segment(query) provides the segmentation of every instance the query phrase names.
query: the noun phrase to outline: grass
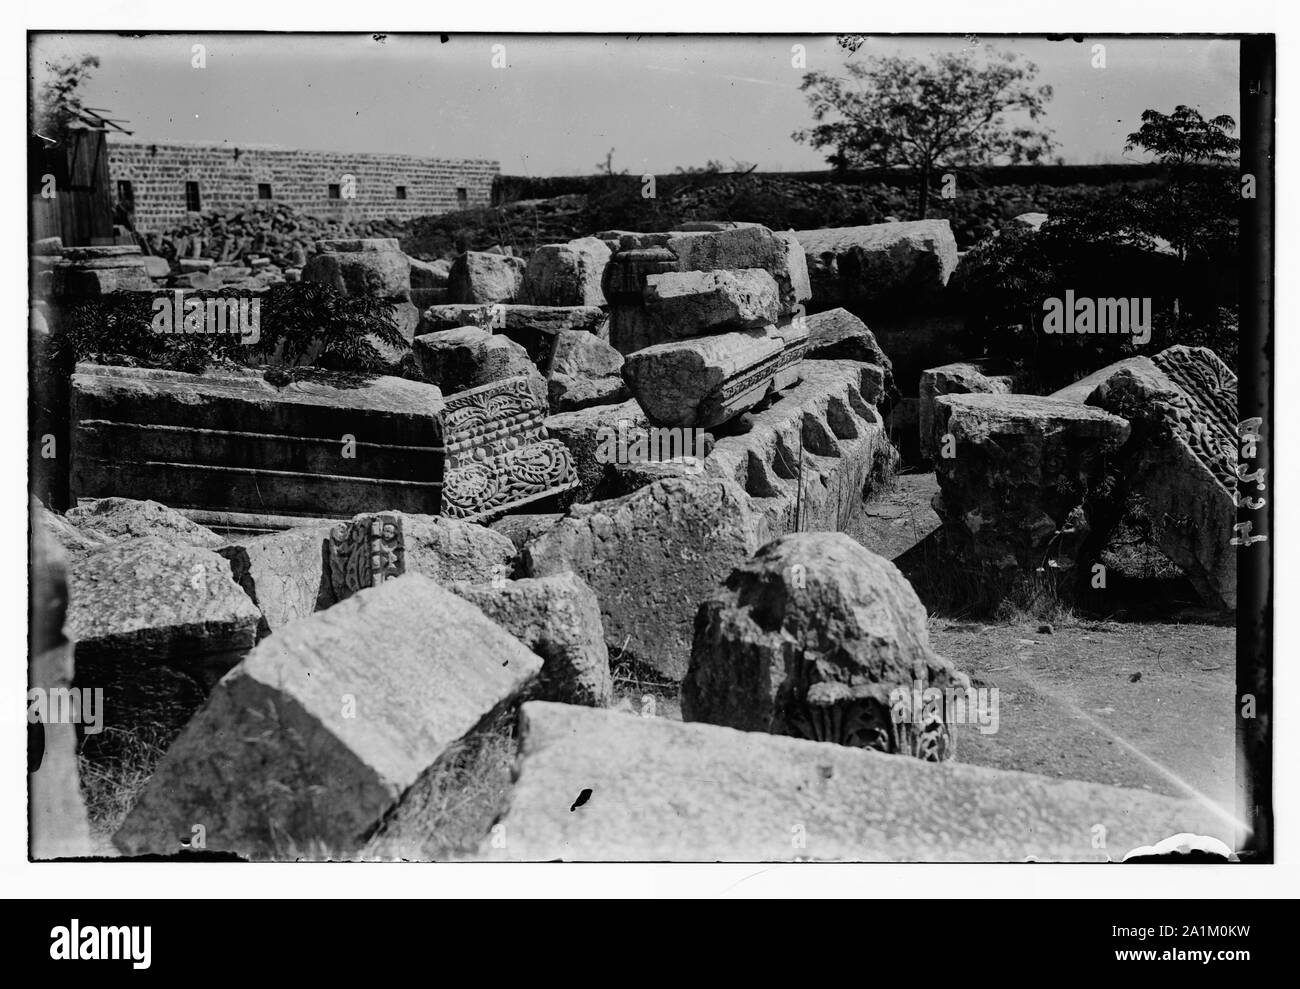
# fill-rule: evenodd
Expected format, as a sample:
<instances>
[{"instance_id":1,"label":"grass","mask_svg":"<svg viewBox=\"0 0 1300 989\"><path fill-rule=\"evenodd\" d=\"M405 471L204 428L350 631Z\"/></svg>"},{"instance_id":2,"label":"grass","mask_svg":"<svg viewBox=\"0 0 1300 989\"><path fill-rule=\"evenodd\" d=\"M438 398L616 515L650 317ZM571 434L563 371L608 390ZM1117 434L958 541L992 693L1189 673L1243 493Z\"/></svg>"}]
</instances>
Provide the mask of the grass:
<instances>
[{"instance_id":1,"label":"grass","mask_svg":"<svg viewBox=\"0 0 1300 989\"><path fill-rule=\"evenodd\" d=\"M100 735L90 737L78 758L81 786L91 827L96 837L107 841L119 828L153 773L156 766L177 734L176 728L159 723L145 722L129 730L107 726Z\"/></svg>"},{"instance_id":2,"label":"grass","mask_svg":"<svg viewBox=\"0 0 1300 989\"><path fill-rule=\"evenodd\" d=\"M359 854L351 858L420 861L442 861L471 857L506 808L517 747L515 733L518 707L511 705L487 719L480 727L457 742L417 779Z\"/></svg>"}]
</instances>

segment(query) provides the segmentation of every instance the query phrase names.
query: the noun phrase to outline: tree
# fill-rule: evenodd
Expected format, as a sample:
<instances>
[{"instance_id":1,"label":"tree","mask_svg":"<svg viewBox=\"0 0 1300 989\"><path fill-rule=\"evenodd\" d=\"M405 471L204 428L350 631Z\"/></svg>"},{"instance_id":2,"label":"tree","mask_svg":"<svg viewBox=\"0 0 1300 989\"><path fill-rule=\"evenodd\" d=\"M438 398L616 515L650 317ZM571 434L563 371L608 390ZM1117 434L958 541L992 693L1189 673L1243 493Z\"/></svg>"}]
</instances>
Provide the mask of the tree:
<instances>
[{"instance_id":1,"label":"tree","mask_svg":"<svg viewBox=\"0 0 1300 989\"><path fill-rule=\"evenodd\" d=\"M802 84L817 126L794 134L794 139L820 149L834 149L827 159L834 167L908 167L918 175L917 215L924 219L936 170L1000 163L1034 163L1053 148L1050 132L1037 125L1052 94L1051 86L1032 86L1038 67L1012 53L1000 53L986 45L981 59L971 51L938 55L931 61L894 56L868 62L846 62L848 79L817 71L806 73ZM1015 124L1008 115L1018 115L1022 120Z\"/></svg>"},{"instance_id":2,"label":"tree","mask_svg":"<svg viewBox=\"0 0 1300 989\"><path fill-rule=\"evenodd\" d=\"M1183 264L1191 253L1202 252L1231 239L1235 232L1233 214L1240 200L1232 175L1225 168L1239 156L1240 142L1230 135L1237 125L1230 115L1221 115L1207 120L1195 109L1181 104L1169 115L1150 108L1142 113L1140 129L1128 135L1124 151L1131 152L1139 148L1149 152L1169 171L1169 182L1156 193L1142 198L1138 205L1145 228L1169 241Z\"/></svg>"},{"instance_id":3,"label":"tree","mask_svg":"<svg viewBox=\"0 0 1300 989\"><path fill-rule=\"evenodd\" d=\"M40 136L57 143L63 143L71 124L80 118L83 104L80 90L89 79L93 70L99 67L100 61L97 56L87 55L81 58L46 63L48 75L35 99L33 117L35 130Z\"/></svg>"}]
</instances>

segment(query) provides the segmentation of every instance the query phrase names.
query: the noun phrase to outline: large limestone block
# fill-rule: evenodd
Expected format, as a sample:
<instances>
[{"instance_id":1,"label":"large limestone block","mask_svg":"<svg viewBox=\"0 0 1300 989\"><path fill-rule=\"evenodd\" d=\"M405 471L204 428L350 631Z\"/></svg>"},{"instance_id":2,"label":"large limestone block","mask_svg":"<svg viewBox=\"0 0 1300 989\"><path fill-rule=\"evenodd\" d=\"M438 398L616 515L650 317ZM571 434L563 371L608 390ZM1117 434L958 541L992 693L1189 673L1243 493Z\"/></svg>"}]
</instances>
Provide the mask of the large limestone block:
<instances>
[{"instance_id":1,"label":"large limestone block","mask_svg":"<svg viewBox=\"0 0 1300 989\"><path fill-rule=\"evenodd\" d=\"M451 302L481 304L516 302L521 293L526 265L523 259L498 254L481 252L465 252L453 261L449 274L448 290Z\"/></svg>"},{"instance_id":2,"label":"large limestone block","mask_svg":"<svg viewBox=\"0 0 1300 989\"><path fill-rule=\"evenodd\" d=\"M64 251L61 260L53 262L51 269L51 293L71 299L100 297L119 291L151 291L155 286L146 266L144 257L137 246L114 246L70 248Z\"/></svg>"},{"instance_id":3,"label":"large limestone block","mask_svg":"<svg viewBox=\"0 0 1300 989\"><path fill-rule=\"evenodd\" d=\"M215 552L151 536L115 543L76 557L71 568L68 631L77 641L78 684L102 689L108 728L129 730L142 722L178 729L183 726L215 683L253 648L261 616L258 608L233 580L228 562ZM112 737L98 733L87 745L87 756L96 759L101 745L109 745Z\"/></svg>"},{"instance_id":4,"label":"large limestone block","mask_svg":"<svg viewBox=\"0 0 1300 989\"><path fill-rule=\"evenodd\" d=\"M881 389L880 368L849 361L804 361L800 366L803 379L769 406L745 416L745 429L717 438L703 465L707 473L734 481L750 495L754 505L762 511L774 535L801 530L843 530L851 528L873 486L896 463L897 454L891 445L881 417L874 405Z\"/></svg>"},{"instance_id":5,"label":"large limestone block","mask_svg":"<svg viewBox=\"0 0 1300 989\"><path fill-rule=\"evenodd\" d=\"M213 683L251 649L260 612L234 581L225 559L209 549L174 543L162 537L150 536L112 544L75 558L71 570L68 630L77 642L80 671L95 683L106 683L106 677L122 668L167 665L183 671L203 682Z\"/></svg>"},{"instance_id":6,"label":"large limestone block","mask_svg":"<svg viewBox=\"0 0 1300 989\"><path fill-rule=\"evenodd\" d=\"M921 456L932 460L937 450L934 435L934 402L939 395L956 394L1007 394L1014 391L1014 379L1011 373L998 373L996 369L982 361L949 364L925 370L921 375L918 412Z\"/></svg>"},{"instance_id":7,"label":"large limestone block","mask_svg":"<svg viewBox=\"0 0 1300 989\"><path fill-rule=\"evenodd\" d=\"M897 694L908 697L933 688L966 696L970 680L930 649L925 608L895 565L861 546L845 533L801 531L776 539L734 570L723 585L701 604L696 622L691 664L682 687L683 719L911 755L937 762L953 756L952 712L935 707L928 720L895 717Z\"/></svg>"},{"instance_id":8,"label":"large limestone block","mask_svg":"<svg viewBox=\"0 0 1300 989\"><path fill-rule=\"evenodd\" d=\"M611 255L609 247L600 239L588 237L561 244L544 245L537 248L529 259L524 275L523 296L529 303L545 306L600 306L606 304L601 285L604 269Z\"/></svg>"},{"instance_id":9,"label":"large limestone block","mask_svg":"<svg viewBox=\"0 0 1300 989\"><path fill-rule=\"evenodd\" d=\"M958 263L956 242L947 219L925 220L799 231L795 234L806 255L815 307L822 309L843 306L850 308L886 301L930 302L941 294Z\"/></svg>"},{"instance_id":10,"label":"large limestone block","mask_svg":"<svg viewBox=\"0 0 1300 989\"><path fill-rule=\"evenodd\" d=\"M442 450L439 410L444 398L431 384L384 375L349 386L328 375L301 374L287 384L272 383L263 372L251 369L210 369L199 375L164 370L79 364L72 379L72 490L75 498L120 497L155 500L201 521L227 513L257 513L292 518L340 518L378 507L436 514L441 504Z\"/></svg>"},{"instance_id":11,"label":"large limestone block","mask_svg":"<svg viewBox=\"0 0 1300 989\"><path fill-rule=\"evenodd\" d=\"M715 271L761 268L768 271L777 283L782 316L793 313L800 302L809 299L808 267L799 241L787 234L775 234L768 228L752 223L683 224L705 228L656 233L619 233L619 248L606 268L603 286L607 301L612 305L622 303L638 304L648 276L660 272Z\"/></svg>"},{"instance_id":12,"label":"large limestone block","mask_svg":"<svg viewBox=\"0 0 1300 989\"><path fill-rule=\"evenodd\" d=\"M744 491L728 480L703 476L663 479L624 498L574 507L566 517L525 547L522 557L524 574L538 578L571 570L588 583L598 595L607 643L622 656L629 656L669 678L680 681L688 666L697 602L772 537L765 518L754 507Z\"/></svg>"},{"instance_id":13,"label":"large limestone block","mask_svg":"<svg viewBox=\"0 0 1300 989\"><path fill-rule=\"evenodd\" d=\"M647 276L643 302L648 313L659 325L663 335L647 344L733 329L752 329L775 323L781 315L776 282L765 269L741 269L740 270L672 272Z\"/></svg>"},{"instance_id":14,"label":"large limestone block","mask_svg":"<svg viewBox=\"0 0 1300 989\"><path fill-rule=\"evenodd\" d=\"M596 405L620 404L630 396L621 374L624 358L618 351L592 333L578 330L566 330L557 335L550 373L547 378L549 406L552 412L564 412Z\"/></svg>"},{"instance_id":15,"label":"large limestone block","mask_svg":"<svg viewBox=\"0 0 1300 989\"><path fill-rule=\"evenodd\" d=\"M1086 399L1087 404L1126 417L1133 425L1133 434L1123 454L1127 488L1147 501L1154 539L1161 550L1184 571L1207 607L1229 610L1236 607L1236 547L1232 542L1237 515L1237 376L1207 348L1176 346L1157 354L1153 359L1139 358L1114 365Z\"/></svg>"},{"instance_id":16,"label":"large limestone block","mask_svg":"<svg viewBox=\"0 0 1300 989\"><path fill-rule=\"evenodd\" d=\"M652 424L660 426L708 428L725 422L761 401L770 393L785 350L785 342L774 326L765 328L699 337L659 344L626 355L622 376Z\"/></svg>"},{"instance_id":17,"label":"large limestone block","mask_svg":"<svg viewBox=\"0 0 1300 989\"><path fill-rule=\"evenodd\" d=\"M1088 532L1087 500L1103 482L1108 460L1129 438L1130 428L1126 420L1089 407L1038 396L999 394L942 395L936 399L934 434L941 450L934 463L941 491L934 504L941 518L964 537L960 552L972 562L999 571L1021 570L1032 572L1044 566L1067 570ZM944 456L944 434L951 434L953 457Z\"/></svg>"},{"instance_id":18,"label":"large limestone block","mask_svg":"<svg viewBox=\"0 0 1300 989\"><path fill-rule=\"evenodd\" d=\"M599 603L593 590L575 573L562 573L543 578L502 581L486 584L452 583L448 589L479 607L483 613L503 627L544 660L539 691L543 698L600 707L611 704L613 688Z\"/></svg>"},{"instance_id":19,"label":"large limestone block","mask_svg":"<svg viewBox=\"0 0 1300 989\"><path fill-rule=\"evenodd\" d=\"M303 266L301 281L324 284L343 296L368 296L399 301L409 301L411 296L411 261L400 250L395 239L321 241L318 245L319 250Z\"/></svg>"},{"instance_id":20,"label":"large limestone block","mask_svg":"<svg viewBox=\"0 0 1300 989\"><path fill-rule=\"evenodd\" d=\"M726 229L678 232L668 234L665 246L677 257L677 271L709 271L760 268L767 270L777 283L783 315L793 312L797 304L808 297L807 284L808 270L802 253L789 238L785 238L758 224L740 224Z\"/></svg>"},{"instance_id":21,"label":"large limestone block","mask_svg":"<svg viewBox=\"0 0 1300 989\"><path fill-rule=\"evenodd\" d=\"M219 684L206 705L168 751L113 841L127 854L173 853L202 826L207 849L258 859L325 858L352 854L409 785L451 745L526 687L540 670L543 661L472 605L422 576L410 574L358 593L332 608L291 624L267 639Z\"/></svg>"},{"instance_id":22,"label":"large limestone block","mask_svg":"<svg viewBox=\"0 0 1300 989\"><path fill-rule=\"evenodd\" d=\"M517 861L922 861L941 862L1104 861L1121 859L1127 852L1182 832L1214 836L1233 847L1233 827L1200 804L1136 790L948 762L937 764L820 742L553 703L531 702L522 707L518 763L508 811L479 849L483 858ZM1105 847L1097 847L1098 825L1105 829Z\"/></svg>"},{"instance_id":23,"label":"large limestone block","mask_svg":"<svg viewBox=\"0 0 1300 989\"><path fill-rule=\"evenodd\" d=\"M472 325L417 336L414 341L414 352L427 379L448 395L521 375L540 376L524 348L506 336L489 333Z\"/></svg>"}]
</instances>

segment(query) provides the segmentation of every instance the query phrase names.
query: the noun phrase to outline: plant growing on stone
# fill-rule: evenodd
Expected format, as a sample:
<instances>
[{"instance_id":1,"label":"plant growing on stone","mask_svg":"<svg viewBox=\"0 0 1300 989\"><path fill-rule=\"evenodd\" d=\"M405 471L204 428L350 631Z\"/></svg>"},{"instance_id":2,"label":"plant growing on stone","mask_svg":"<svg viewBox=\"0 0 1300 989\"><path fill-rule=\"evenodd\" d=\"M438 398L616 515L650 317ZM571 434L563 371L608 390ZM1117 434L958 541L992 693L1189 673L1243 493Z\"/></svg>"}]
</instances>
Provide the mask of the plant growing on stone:
<instances>
[{"instance_id":1,"label":"plant growing on stone","mask_svg":"<svg viewBox=\"0 0 1300 989\"><path fill-rule=\"evenodd\" d=\"M300 282L271 288L263 297L262 314L263 326L261 346L265 352L277 354L282 363L295 364L308 355L315 366L332 370L365 373L378 371L388 365L386 360L371 338L396 349L408 349L410 345L403 336L395 321L395 305L389 300L366 296L343 296L326 286L314 283Z\"/></svg>"},{"instance_id":2,"label":"plant growing on stone","mask_svg":"<svg viewBox=\"0 0 1300 989\"><path fill-rule=\"evenodd\" d=\"M802 85L817 125L793 134L795 140L829 152L828 161L838 169L868 167L909 168L918 179L916 216L925 218L935 177L941 170L1000 163L1036 163L1054 147L1047 130L1037 124L1053 94L1050 85L1033 86L1038 67L985 45L982 58L969 51L936 55L931 61L897 56L846 63L847 78L820 71L806 73Z\"/></svg>"}]
</instances>

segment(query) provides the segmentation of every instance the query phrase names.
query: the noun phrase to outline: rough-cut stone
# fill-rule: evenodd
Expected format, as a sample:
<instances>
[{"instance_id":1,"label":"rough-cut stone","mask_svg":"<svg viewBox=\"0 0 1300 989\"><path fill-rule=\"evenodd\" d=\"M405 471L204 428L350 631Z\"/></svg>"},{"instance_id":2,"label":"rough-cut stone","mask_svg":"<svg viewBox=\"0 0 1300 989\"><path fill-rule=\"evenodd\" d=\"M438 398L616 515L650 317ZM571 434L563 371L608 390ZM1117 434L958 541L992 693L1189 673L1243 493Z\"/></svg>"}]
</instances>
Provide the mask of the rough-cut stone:
<instances>
[{"instance_id":1,"label":"rough-cut stone","mask_svg":"<svg viewBox=\"0 0 1300 989\"><path fill-rule=\"evenodd\" d=\"M602 405L553 414L545 419L547 434L563 443L570 453L578 483L569 494L569 502L588 502L609 496L606 492L611 466L606 445L609 437L617 437L621 428L630 438L650 427L636 400L629 400L619 405Z\"/></svg>"},{"instance_id":2,"label":"rough-cut stone","mask_svg":"<svg viewBox=\"0 0 1300 989\"><path fill-rule=\"evenodd\" d=\"M1086 503L1104 479L1107 461L1129 438L1130 428L1126 420L1089 407L1038 396L998 394L940 395L935 401L936 473L941 491L933 507L960 539L955 551L971 563L997 571L1036 571L1040 568L1067 569L1090 531ZM944 456L944 434L951 434L953 457Z\"/></svg>"},{"instance_id":3,"label":"rough-cut stone","mask_svg":"<svg viewBox=\"0 0 1300 989\"><path fill-rule=\"evenodd\" d=\"M783 315L793 312L796 305L807 298L807 266L795 244L788 238L783 239L767 228L757 224L740 224L723 230L675 232L668 235L665 246L677 257L677 271L708 271L762 268L768 271L777 283Z\"/></svg>"},{"instance_id":4,"label":"rough-cut stone","mask_svg":"<svg viewBox=\"0 0 1300 989\"><path fill-rule=\"evenodd\" d=\"M264 616L263 634L330 606L359 589L359 585L347 586L347 593L340 595L330 538L336 527L328 524L301 527L245 539L222 548L237 582L260 608ZM505 577L512 573L516 549L508 537L475 524L455 519L393 512L382 514L392 517L401 532L403 572L423 575L443 584L453 581L483 582ZM374 519L374 515L358 515L351 522Z\"/></svg>"},{"instance_id":5,"label":"rough-cut stone","mask_svg":"<svg viewBox=\"0 0 1300 989\"><path fill-rule=\"evenodd\" d=\"M1237 376L1207 348L1175 346L1150 359L1138 358L1115 365L1086 399L1087 404L1130 419L1134 433L1122 454L1122 471L1128 490L1146 500L1155 543L1188 577L1207 607L1229 609L1236 607L1236 548L1232 543L1237 515Z\"/></svg>"},{"instance_id":6,"label":"rough-cut stone","mask_svg":"<svg viewBox=\"0 0 1300 989\"><path fill-rule=\"evenodd\" d=\"M449 273L448 290L450 300L455 303L513 303L520 296L526 264L523 259L485 252L467 252L454 259Z\"/></svg>"},{"instance_id":7,"label":"rough-cut stone","mask_svg":"<svg viewBox=\"0 0 1300 989\"><path fill-rule=\"evenodd\" d=\"M537 248L529 259L524 277L523 297L533 304L547 306L600 306L606 304L601 285L604 269L611 255L610 248L600 239L588 237L561 244L544 245Z\"/></svg>"},{"instance_id":8,"label":"rough-cut stone","mask_svg":"<svg viewBox=\"0 0 1300 989\"><path fill-rule=\"evenodd\" d=\"M556 307L498 304L488 305L448 304L429 307L423 314L419 330L421 334L467 326L473 326L508 337L523 346L541 373L550 372L559 335L568 330L586 331L603 339L608 335L606 314L599 308L587 306Z\"/></svg>"},{"instance_id":9,"label":"rough-cut stone","mask_svg":"<svg viewBox=\"0 0 1300 989\"><path fill-rule=\"evenodd\" d=\"M410 265L410 278L412 290L444 290L448 287L451 263L445 259L429 262L412 258L408 258Z\"/></svg>"},{"instance_id":10,"label":"rough-cut stone","mask_svg":"<svg viewBox=\"0 0 1300 989\"><path fill-rule=\"evenodd\" d=\"M755 509L746 493L732 482L718 478L699 476L663 480L621 499L574 507L568 516L528 545L523 552L523 573L536 578L573 570L598 593L607 642L620 655L631 657L671 679L680 680L688 665L694 614L699 600L772 537L765 518Z\"/></svg>"},{"instance_id":11,"label":"rough-cut stone","mask_svg":"<svg viewBox=\"0 0 1300 989\"><path fill-rule=\"evenodd\" d=\"M763 512L774 534L803 530L850 530L874 481L886 475L897 459L874 404L881 387L880 368L847 361L804 361L800 368L804 379L763 410L747 414L744 430L718 438L704 462L707 473L737 482L753 499L753 504Z\"/></svg>"},{"instance_id":12,"label":"rough-cut stone","mask_svg":"<svg viewBox=\"0 0 1300 989\"><path fill-rule=\"evenodd\" d=\"M87 253L99 249L83 248L65 251L62 260L55 261L51 267L51 291L53 295L71 299L100 297L118 291L151 291L155 286L138 248L128 248L121 254L105 255Z\"/></svg>"},{"instance_id":13,"label":"rough-cut stone","mask_svg":"<svg viewBox=\"0 0 1300 989\"><path fill-rule=\"evenodd\" d=\"M127 854L174 853L196 824L205 827L206 848L258 859L325 858L353 853L407 787L452 744L523 689L541 669L541 660L472 605L422 576L410 574L356 594L327 610L286 627L269 638L219 684L206 706L172 745L113 841Z\"/></svg>"},{"instance_id":14,"label":"rough-cut stone","mask_svg":"<svg viewBox=\"0 0 1300 989\"><path fill-rule=\"evenodd\" d=\"M485 519L528 504L554 498L578 484L567 447L547 435L544 422L547 410L545 383L535 374L506 379L458 393L447 398L442 415L447 460L444 480L442 515L469 520Z\"/></svg>"},{"instance_id":15,"label":"rough-cut stone","mask_svg":"<svg viewBox=\"0 0 1300 989\"><path fill-rule=\"evenodd\" d=\"M935 764L825 743L545 702L529 702L522 707L516 777L507 812L479 850L483 858L520 861L986 861L1118 861L1129 851L1181 832L1217 836L1233 847L1232 825L1199 803L1119 787L953 763ZM1105 848L1097 848L1097 825L1105 829Z\"/></svg>"},{"instance_id":16,"label":"rough-cut stone","mask_svg":"<svg viewBox=\"0 0 1300 989\"><path fill-rule=\"evenodd\" d=\"M350 296L368 296L399 301L409 301L411 296L411 261L401 252L395 239L318 241L318 252L309 258L302 271L302 280L326 285L340 294Z\"/></svg>"},{"instance_id":17,"label":"rough-cut stone","mask_svg":"<svg viewBox=\"0 0 1300 989\"><path fill-rule=\"evenodd\" d=\"M471 602L544 660L539 690L541 698L598 707L609 706L613 698L607 647L597 597L584 580L572 573L563 573L543 578L503 581L491 584L450 584L449 590Z\"/></svg>"},{"instance_id":18,"label":"rough-cut stone","mask_svg":"<svg viewBox=\"0 0 1300 989\"><path fill-rule=\"evenodd\" d=\"M627 305L639 308L642 304L646 279L652 275L678 271L676 255L662 244L644 247L631 247L619 250L606 266L602 287L607 303L612 306Z\"/></svg>"},{"instance_id":19,"label":"rough-cut stone","mask_svg":"<svg viewBox=\"0 0 1300 989\"><path fill-rule=\"evenodd\" d=\"M691 664L682 686L682 718L746 730L770 732L940 761L954 756L953 715L943 702L904 718L896 700L936 688L944 699L957 692L965 700L971 682L930 649L925 608L895 565L839 532L798 532L776 539L734 570L723 585L701 604L696 621Z\"/></svg>"},{"instance_id":20,"label":"rough-cut stone","mask_svg":"<svg viewBox=\"0 0 1300 989\"><path fill-rule=\"evenodd\" d=\"M557 335L548 383L549 406L553 412L564 412L596 405L616 404L625 401L630 394L620 373L625 359L618 351L591 333L577 330L566 330Z\"/></svg>"},{"instance_id":21,"label":"rough-cut stone","mask_svg":"<svg viewBox=\"0 0 1300 989\"><path fill-rule=\"evenodd\" d=\"M78 683L103 689L109 727L128 728L146 721L179 729L202 702L208 690L253 647L261 614L233 579L228 562L210 549L174 544L159 536L149 536L112 544L75 558L71 571L68 631L77 641Z\"/></svg>"},{"instance_id":22,"label":"rough-cut stone","mask_svg":"<svg viewBox=\"0 0 1300 989\"><path fill-rule=\"evenodd\" d=\"M934 402L939 395L954 394L1008 394L1014 391L1014 376L1011 372L999 373L999 369L986 362L975 361L950 364L924 370L921 375L918 412L919 445L922 458L933 459L937 450L934 435Z\"/></svg>"},{"instance_id":23,"label":"rough-cut stone","mask_svg":"<svg viewBox=\"0 0 1300 989\"><path fill-rule=\"evenodd\" d=\"M778 231L773 234L778 241L783 246L783 257L779 257L775 267L778 273L782 273L782 284L788 279L789 289L783 289L783 302L787 312L794 311L799 304L809 301L812 297L810 278L805 251L793 231Z\"/></svg>"},{"instance_id":24,"label":"rough-cut stone","mask_svg":"<svg viewBox=\"0 0 1300 989\"><path fill-rule=\"evenodd\" d=\"M799 231L795 235L805 251L812 288L813 304L820 309L842 306L852 308L884 301L906 300L912 304L933 299L941 294L957 265L956 241L946 218L915 221Z\"/></svg>"},{"instance_id":25,"label":"rough-cut stone","mask_svg":"<svg viewBox=\"0 0 1300 989\"><path fill-rule=\"evenodd\" d=\"M713 271L759 268L769 271L778 286L781 316L793 313L797 305L810 297L807 266L798 242L786 234L776 234L761 225L749 223L709 224L709 229L676 231L663 233L620 233L619 248L606 267L603 288L609 304L639 304L647 276L660 272Z\"/></svg>"},{"instance_id":26,"label":"rough-cut stone","mask_svg":"<svg viewBox=\"0 0 1300 989\"><path fill-rule=\"evenodd\" d=\"M850 360L878 366L882 369L884 389L879 401L892 405L898 398L898 392L894 384L892 362L881 348L875 336L862 320L842 308L838 308L804 317L809 333L809 342L805 355L806 359L825 360Z\"/></svg>"},{"instance_id":27,"label":"rough-cut stone","mask_svg":"<svg viewBox=\"0 0 1300 989\"><path fill-rule=\"evenodd\" d=\"M172 544L181 544L213 549L223 546L228 541L211 530L194 522L179 512L154 501L123 498L103 498L69 509L66 518L84 536L91 540L104 543L154 535L162 537Z\"/></svg>"},{"instance_id":28,"label":"rough-cut stone","mask_svg":"<svg viewBox=\"0 0 1300 989\"><path fill-rule=\"evenodd\" d=\"M339 385L329 377L304 375L281 387L253 369L212 369L200 375L172 371L79 364L72 382L72 493L75 498L121 497L157 500L203 523L230 515L260 513L288 519L345 517L378 508L438 514L442 482L441 391L428 383L382 376L354 386Z\"/></svg>"},{"instance_id":29,"label":"rough-cut stone","mask_svg":"<svg viewBox=\"0 0 1300 989\"><path fill-rule=\"evenodd\" d=\"M80 790L75 725L64 719L49 719L48 705L36 724L28 717L29 854L36 860L90 855L91 841L85 806ZM29 504L32 527L29 562L31 581L28 687L48 702L72 686L74 679L74 646L65 634L68 600L66 555L42 517L56 518L33 498Z\"/></svg>"},{"instance_id":30,"label":"rough-cut stone","mask_svg":"<svg viewBox=\"0 0 1300 989\"><path fill-rule=\"evenodd\" d=\"M507 337L490 333L471 325L417 336L413 342L414 353L427 379L441 389L444 394L451 394L521 375L540 376L524 348Z\"/></svg>"},{"instance_id":31,"label":"rough-cut stone","mask_svg":"<svg viewBox=\"0 0 1300 989\"><path fill-rule=\"evenodd\" d=\"M773 389L774 377L784 366L785 342L774 326L765 328L700 337L654 345L627 355L623 368L623 378L653 425L708 428L722 423L762 401Z\"/></svg>"},{"instance_id":32,"label":"rough-cut stone","mask_svg":"<svg viewBox=\"0 0 1300 989\"><path fill-rule=\"evenodd\" d=\"M142 262L150 277L154 279L165 279L169 277L170 273L170 264L165 258L152 255L142 256Z\"/></svg>"},{"instance_id":33,"label":"rough-cut stone","mask_svg":"<svg viewBox=\"0 0 1300 989\"><path fill-rule=\"evenodd\" d=\"M777 285L771 275L764 269L742 269L738 270L674 272L650 275L645 279L644 307L661 330L658 338L645 341L642 346L714 332L736 329L752 329L775 323L780 315Z\"/></svg>"}]
</instances>

